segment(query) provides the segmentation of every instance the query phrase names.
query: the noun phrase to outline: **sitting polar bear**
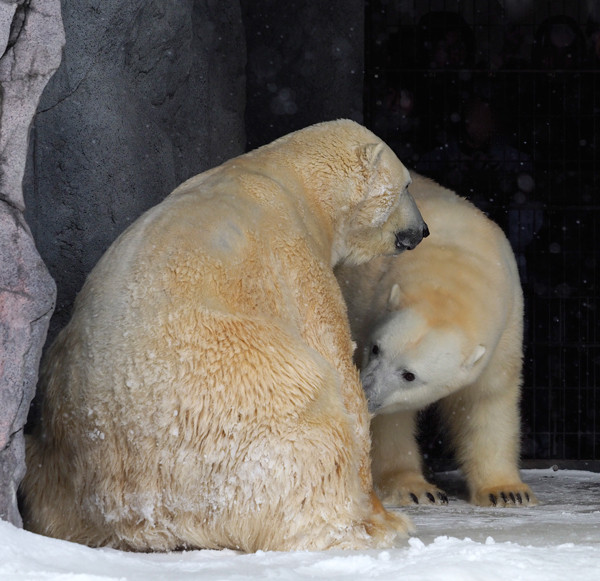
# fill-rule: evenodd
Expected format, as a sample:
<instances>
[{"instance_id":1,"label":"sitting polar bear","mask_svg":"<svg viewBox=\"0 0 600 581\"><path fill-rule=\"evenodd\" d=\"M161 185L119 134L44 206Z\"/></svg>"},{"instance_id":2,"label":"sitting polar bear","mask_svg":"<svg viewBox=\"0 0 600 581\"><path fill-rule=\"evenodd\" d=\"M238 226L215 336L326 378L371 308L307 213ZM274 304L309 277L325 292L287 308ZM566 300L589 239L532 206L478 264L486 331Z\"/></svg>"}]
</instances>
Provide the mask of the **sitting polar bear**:
<instances>
[{"instance_id":1,"label":"sitting polar bear","mask_svg":"<svg viewBox=\"0 0 600 581\"><path fill-rule=\"evenodd\" d=\"M431 230L431 236L414 251L395 258L382 257L360 267L341 267L336 273L347 303L353 335L358 344L357 358L362 369L361 376L371 412L377 415L372 422L373 451L372 458L375 487L385 504L446 503L447 495L425 480L415 436L417 411L438 401L441 417L448 426L453 445L469 486L471 502L485 506L534 505L536 500L529 487L521 482L518 469L520 429L519 405L521 382L522 353L523 297L514 255L501 229L470 203L426 178L413 174L413 182L409 189Z\"/></svg>"},{"instance_id":2,"label":"sitting polar bear","mask_svg":"<svg viewBox=\"0 0 600 581\"><path fill-rule=\"evenodd\" d=\"M25 524L31 531L90 545L141 551L192 548L231 548L243 550L307 550L388 546L411 527L409 519L385 512L372 490L368 409L356 367L344 302L332 268L341 262L357 264L380 254L392 254L417 245L428 231L407 188L410 175L390 149L372 133L352 121L341 120L308 127L188 180L126 230L99 261L78 296L72 318L50 349L40 373L44 399L41 422L28 444L28 470L22 486Z\"/></svg>"}]
</instances>

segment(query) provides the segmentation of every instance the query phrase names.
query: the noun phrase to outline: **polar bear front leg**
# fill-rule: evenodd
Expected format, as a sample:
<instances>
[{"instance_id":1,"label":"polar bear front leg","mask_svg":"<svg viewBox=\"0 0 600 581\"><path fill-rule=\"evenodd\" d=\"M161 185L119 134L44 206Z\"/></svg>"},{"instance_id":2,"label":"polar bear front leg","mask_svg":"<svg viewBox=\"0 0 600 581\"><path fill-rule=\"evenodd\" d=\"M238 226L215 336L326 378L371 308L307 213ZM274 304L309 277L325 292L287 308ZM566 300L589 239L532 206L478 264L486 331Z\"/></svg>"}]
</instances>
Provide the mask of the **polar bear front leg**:
<instances>
[{"instance_id":1,"label":"polar bear front leg","mask_svg":"<svg viewBox=\"0 0 600 581\"><path fill-rule=\"evenodd\" d=\"M509 389L486 392L480 382L440 401L442 415L449 427L457 459L465 475L469 490L471 503L481 506L511 507L536 505L538 501L528 485L521 481L518 466L519 459L520 421L518 405L518 389Z\"/></svg>"},{"instance_id":2,"label":"polar bear front leg","mask_svg":"<svg viewBox=\"0 0 600 581\"><path fill-rule=\"evenodd\" d=\"M415 504L448 504L447 494L430 483L423 476L419 449L415 436L417 411L402 411L390 414L380 414L371 420L372 444L372 469L375 488L380 496L383 503L388 506L405 506Z\"/></svg>"}]
</instances>

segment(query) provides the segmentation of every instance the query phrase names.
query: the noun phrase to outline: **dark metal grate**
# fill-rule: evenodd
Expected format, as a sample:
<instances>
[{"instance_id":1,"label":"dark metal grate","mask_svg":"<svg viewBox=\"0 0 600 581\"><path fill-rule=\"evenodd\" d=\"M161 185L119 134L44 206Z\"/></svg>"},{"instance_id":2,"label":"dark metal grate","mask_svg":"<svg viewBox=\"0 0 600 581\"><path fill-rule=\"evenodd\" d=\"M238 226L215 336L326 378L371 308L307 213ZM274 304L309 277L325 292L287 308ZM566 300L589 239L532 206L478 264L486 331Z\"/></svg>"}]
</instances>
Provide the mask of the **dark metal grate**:
<instances>
[{"instance_id":1,"label":"dark metal grate","mask_svg":"<svg viewBox=\"0 0 600 581\"><path fill-rule=\"evenodd\" d=\"M472 200L502 226L511 241L519 263L526 302L526 322L523 408L523 455L530 459L600 460L600 335L598 314L600 289L598 256L600 242L600 7L585 1L440 1L372 0L367 3L365 122L389 143L407 166L429 176ZM429 449L434 455L437 442L432 440Z\"/></svg>"}]
</instances>

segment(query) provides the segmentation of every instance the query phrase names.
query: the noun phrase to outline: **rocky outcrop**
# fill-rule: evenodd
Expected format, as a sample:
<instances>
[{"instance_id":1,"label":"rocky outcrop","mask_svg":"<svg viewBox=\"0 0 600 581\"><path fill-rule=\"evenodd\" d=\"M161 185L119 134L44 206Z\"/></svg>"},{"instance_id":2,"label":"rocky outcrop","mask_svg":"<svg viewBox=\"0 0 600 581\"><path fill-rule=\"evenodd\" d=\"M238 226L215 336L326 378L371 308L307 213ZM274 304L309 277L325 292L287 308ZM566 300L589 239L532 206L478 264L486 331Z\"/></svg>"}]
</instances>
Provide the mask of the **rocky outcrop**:
<instances>
[{"instance_id":1,"label":"rocky outcrop","mask_svg":"<svg viewBox=\"0 0 600 581\"><path fill-rule=\"evenodd\" d=\"M24 184L28 219L41 254L58 285L57 305L49 333L51 337L68 322L73 301L88 272L119 233L149 207L159 202L183 180L244 151L245 57L246 53L239 0L102 0L79 0L62 3L66 40L63 62L43 94L31 138L31 151Z\"/></svg>"},{"instance_id":2,"label":"rocky outcrop","mask_svg":"<svg viewBox=\"0 0 600 581\"><path fill-rule=\"evenodd\" d=\"M38 253L23 215L24 207L22 181L27 156L28 134L43 88L59 66L64 39L59 0L0 0L0 310L0 518L21 525L16 498L16 491L25 469L23 429L36 385L39 360L55 298L55 285Z\"/></svg>"}]
</instances>

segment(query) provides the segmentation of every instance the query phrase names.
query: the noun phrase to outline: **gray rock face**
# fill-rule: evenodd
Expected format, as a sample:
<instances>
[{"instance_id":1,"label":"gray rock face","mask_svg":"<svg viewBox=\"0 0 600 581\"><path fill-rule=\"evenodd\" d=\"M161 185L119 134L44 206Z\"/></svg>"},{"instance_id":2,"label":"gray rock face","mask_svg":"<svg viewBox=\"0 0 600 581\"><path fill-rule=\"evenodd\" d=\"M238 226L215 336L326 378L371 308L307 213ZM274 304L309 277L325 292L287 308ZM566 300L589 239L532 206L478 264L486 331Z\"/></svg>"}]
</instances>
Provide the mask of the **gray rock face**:
<instances>
[{"instance_id":1,"label":"gray rock face","mask_svg":"<svg viewBox=\"0 0 600 581\"><path fill-rule=\"evenodd\" d=\"M27 154L28 133L43 88L59 65L64 38L59 0L1 0L0 5L0 247L0 518L21 526L16 499L16 490L25 470L23 429L31 400L35 392L39 360L55 298L55 286L38 253L22 213L24 209L22 181Z\"/></svg>"},{"instance_id":2,"label":"gray rock face","mask_svg":"<svg viewBox=\"0 0 600 581\"><path fill-rule=\"evenodd\" d=\"M69 319L72 303L87 274L116 236L145 210L159 202L183 180L243 152L245 140L243 112L245 103L245 43L238 0L133 0L126 2L118 0L64 2L63 12L66 40L63 62L43 94L32 134L30 156L24 185L28 219L41 254L58 285L58 301L48 336L52 337Z\"/></svg>"}]
</instances>

